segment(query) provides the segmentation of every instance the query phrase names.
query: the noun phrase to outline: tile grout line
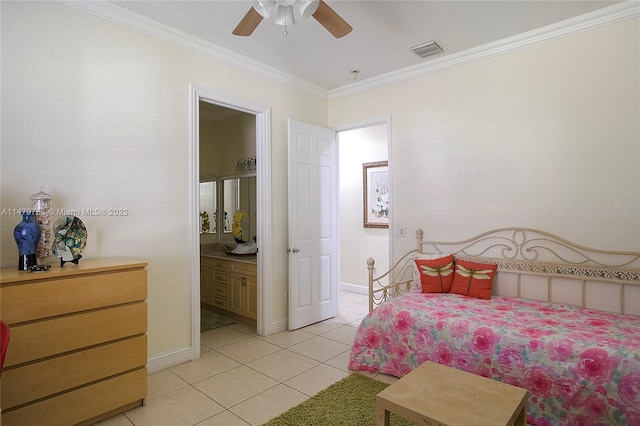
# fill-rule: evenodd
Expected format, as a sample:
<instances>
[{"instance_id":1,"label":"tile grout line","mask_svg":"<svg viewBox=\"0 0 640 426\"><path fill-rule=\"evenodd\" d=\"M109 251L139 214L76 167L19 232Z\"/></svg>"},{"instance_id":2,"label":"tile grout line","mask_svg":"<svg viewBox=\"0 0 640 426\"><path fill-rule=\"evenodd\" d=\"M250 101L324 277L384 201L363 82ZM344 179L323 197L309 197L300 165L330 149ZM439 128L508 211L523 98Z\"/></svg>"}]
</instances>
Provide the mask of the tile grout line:
<instances>
[{"instance_id":1,"label":"tile grout line","mask_svg":"<svg viewBox=\"0 0 640 426\"><path fill-rule=\"evenodd\" d=\"M151 400L165 396L173 392L187 388L191 388L209 400L220 406L222 410L213 415L198 421L191 426L198 425L224 413L233 416L250 425L250 421L243 418L241 414L237 414L231 410L235 407L269 391L280 385L283 385L293 391L305 396L304 402L322 390L310 395L292 386L288 382L307 373L313 369L324 366L341 373L350 374L355 373L345 368L337 367L329 363L339 357L343 356L351 350L350 344L338 339L345 334L338 334L338 337L328 337L332 334L345 327L349 327L355 330L366 313L361 312L365 304L366 296L362 301L352 300L358 298L352 295L347 302L342 302L339 318L348 322L340 322L330 319L308 326L312 327L317 324L329 324L333 327L321 332L305 331L304 328L298 330L308 334L300 340L286 346L268 340L268 336L259 336L255 333L250 332L244 327L234 324L228 325L229 329L247 337L213 348L201 342L202 347L207 349L203 354L210 352L238 364L225 370L204 378L200 378L192 383L183 378L171 368L166 371L179 380L180 387L155 396ZM240 401L227 408L195 386L196 384L241 367L244 367L271 380L276 381L274 385ZM281 380L264 373L249 365L250 364L284 350L317 364L303 370L288 378ZM276 349L272 352L246 362L242 362L218 350L247 340L255 339L273 346ZM348 348L322 361L291 349L296 346L308 342L316 338L326 339L334 343L347 346ZM123 412L124 419L131 425L137 426L132 418ZM354 320L349 320L358 316L361 318ZM341 295L349 294L353 293L341 293ZM343 313L350 314L343 317ZM337 365L342 363L333 362Z\"/></svg>"}]
</instances>

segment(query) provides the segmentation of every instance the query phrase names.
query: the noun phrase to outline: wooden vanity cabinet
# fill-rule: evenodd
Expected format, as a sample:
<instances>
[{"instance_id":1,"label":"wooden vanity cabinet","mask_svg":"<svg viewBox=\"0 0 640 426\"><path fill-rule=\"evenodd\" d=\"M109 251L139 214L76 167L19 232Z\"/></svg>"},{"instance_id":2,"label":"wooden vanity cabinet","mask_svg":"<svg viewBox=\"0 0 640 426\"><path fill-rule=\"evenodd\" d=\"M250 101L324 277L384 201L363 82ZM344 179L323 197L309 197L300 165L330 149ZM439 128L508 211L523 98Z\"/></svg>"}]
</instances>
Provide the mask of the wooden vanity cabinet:
<instances>
[{"instance_id":1,"label":"wooden vanity cabinet","mask_svg":"<svg viewBox=\"0 0 640 426\"><path fill-rule=\"evenodd\" d=\"M256 266L255 264L236 262L230 262L230 311L239 315L249 318L253 320L257 320L257 287Z\"/></svg>"},{"instance_id":2,"label":"wooden vanity cabinet","mask_svg":"<svg viewBox=\"0 0 640 426\"><path fill-rule=\"evenodd\" d=\"M200 285L201 291L201 303L232 313L235 318L257 320L257 279L255 263L231 260L215 257L201 256L201 281Z\"/></svg>"},{"instance_id":3,"label":"wooden vanity cabinet","mask_svg":"<svg viewBox=\"0 0 640 426\"><path fill-rule=\"evenodd\" d=\"M1 306L0 317L10 326L11 336L1 380L2 390L0 403L3 426L37 425L62 426L93 423L144 403L147 392L147 279L146 262L122 258L83 260L77 265L68 263L62 267L56 266L45 272L28 272L4 268L0 276Z\"/></svg>"},{"instance_id":4,"label":"wooden vanity cabinet","mask_svg":"<svg viewBox=\"0 0 640 426\"><path fill-rule=\"evenodd\" d=\"M229 310L229 262L223 259L207 257L202 256L201 259L201 302L225 310Z\"/></svg>"},{"instance_id":5,"label":"wooden vanity cabinet","mask_svg":"<svg viewBox=\"0 0 640 426\"><path fill-rule=\"evenodd\" d=\"M201 257L200 274L200 298L202 303L209 305L213 305L213 276L212 259L207 257Z\"/></svg>"}]
</instances>

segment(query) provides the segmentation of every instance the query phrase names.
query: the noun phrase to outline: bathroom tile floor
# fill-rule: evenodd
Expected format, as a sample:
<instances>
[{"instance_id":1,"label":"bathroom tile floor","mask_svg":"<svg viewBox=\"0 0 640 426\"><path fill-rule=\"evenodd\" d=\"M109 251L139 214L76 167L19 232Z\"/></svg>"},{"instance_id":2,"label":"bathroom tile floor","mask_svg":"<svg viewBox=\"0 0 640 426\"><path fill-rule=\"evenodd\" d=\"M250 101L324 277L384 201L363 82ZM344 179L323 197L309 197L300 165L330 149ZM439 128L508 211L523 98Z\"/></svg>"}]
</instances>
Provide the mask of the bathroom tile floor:
<instances>
[{"instance_id":1,"label":"bathroom tile floor","mask_svg":"<svg viewBox=\"0 0 640 426\"><path fill-rule=\"evenodd\" d=\"M287 331L264 337L257 335L254 327L239 323L207 331L201 334L201 358L149 375L147 404L101 422L99 426L232 426L260 425L350 374L347 365L351 346L357 326L368 311L366 295L342 292L340 299L340 316L293 331ZM380 379L390 382L395 381L392 377L381 375Z\"/></svg>"}]
</instances>

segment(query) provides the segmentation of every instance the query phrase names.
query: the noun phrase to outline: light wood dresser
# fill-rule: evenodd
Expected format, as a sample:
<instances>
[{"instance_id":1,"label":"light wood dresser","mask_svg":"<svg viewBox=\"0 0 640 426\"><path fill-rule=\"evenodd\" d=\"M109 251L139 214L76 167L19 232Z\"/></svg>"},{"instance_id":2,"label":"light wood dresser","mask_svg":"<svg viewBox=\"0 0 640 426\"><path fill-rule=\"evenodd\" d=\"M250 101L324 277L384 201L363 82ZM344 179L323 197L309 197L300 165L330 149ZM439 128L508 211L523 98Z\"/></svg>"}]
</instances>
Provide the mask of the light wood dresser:
<instances>
[{"instance_id":1,"label":"light wood dresser","mask_svg":"<svg viewBox=\"0 0 640 426\"><path fill-rule=\"evenodd\" d=\"M27 272L3 268L0 273L0 317L10 326L11 336L1 380L2 426L29 425L67 425L89 424L142 404L147 395L147 277L146 262L123 258L83 260L77 265L68 263L62 267L56 265L46 272Z\"/></svg>"}]
</instances>

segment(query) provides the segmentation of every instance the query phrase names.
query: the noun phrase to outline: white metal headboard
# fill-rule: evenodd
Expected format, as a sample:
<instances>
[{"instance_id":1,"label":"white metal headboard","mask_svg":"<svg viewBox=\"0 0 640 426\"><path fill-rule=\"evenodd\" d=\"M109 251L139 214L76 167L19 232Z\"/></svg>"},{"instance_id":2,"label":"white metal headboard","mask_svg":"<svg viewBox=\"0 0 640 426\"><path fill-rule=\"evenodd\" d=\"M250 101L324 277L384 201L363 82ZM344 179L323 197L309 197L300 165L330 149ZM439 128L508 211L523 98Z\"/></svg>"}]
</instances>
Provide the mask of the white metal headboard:
<instances>
[{"instance_id":1,"label":"white metal headboard","mask_svg":"<svg viewBox=\"0 0 640 426\"><path fill-rule=\"evenodd\" d=\"M450 242L424 240L422 229L416 231L417 249L406 254L386 273L379 277L373 277L373 259L368 259L369 275L370 309L382 301L409 291L413 280L413 254L417 252L430 254L452 253L458 258L471 259L478 262L496 263L498 267L492 292L497 295L520 297L570 304L607 311L640 315L640 252L601 250L582 246L546 232L529 228L512 227L492 230L466 240ZM392 279L391 284L381 285L382 279Z\"/></svg>"}]
</instances>

